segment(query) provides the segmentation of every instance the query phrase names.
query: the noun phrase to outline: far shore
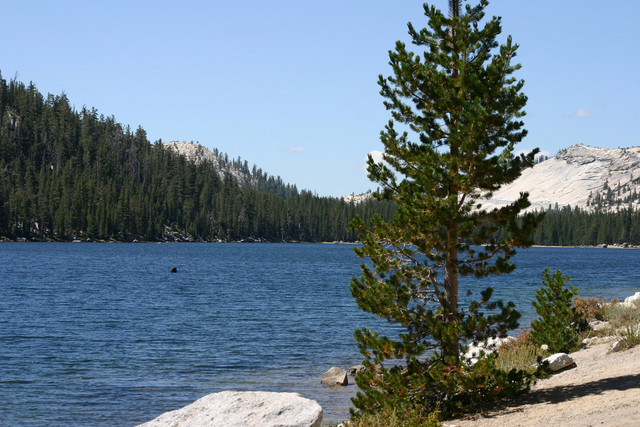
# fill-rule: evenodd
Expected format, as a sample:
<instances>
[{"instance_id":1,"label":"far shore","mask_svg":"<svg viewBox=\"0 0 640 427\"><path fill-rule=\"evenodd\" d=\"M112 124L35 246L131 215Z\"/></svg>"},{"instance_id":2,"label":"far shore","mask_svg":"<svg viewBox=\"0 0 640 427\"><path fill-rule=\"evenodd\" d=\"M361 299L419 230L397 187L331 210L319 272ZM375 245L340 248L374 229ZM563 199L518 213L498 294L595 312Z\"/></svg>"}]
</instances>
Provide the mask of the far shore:
<instances>
[{"instance_id":1,"label":"far shore","mask_svg":"<svg viewBox=\"0 0 640 427\"><path fill-rule=\"evenodd\" d=\"M129 240L124 240L108 239L110 240L88 238L84 239L62 239L56 240L32 238L33 239L19 238L8 238L4 236L0 236L0 243L6 242L35 243L135 243L154 243L158 244L171 243L227 243L274 244L278 243L297 244L312 244L335 245L360 245L361 241L348 242L350 241L324 241L320 242L304 241L270 241L262 239L255 239L251 238L238 240L195 240L191 239L157 240L141 240L137 239ZM640 245L634 245L625 243L621 244L576 245L564 245L560 246L546 245L533 245L530 247L545 248L575 248L598 249L640 249Z\"/></svg>"},{"instance_id":2,"label":"far shore","mask_svg":"<svg viewBox=\"0 0 640 427\"><path fill-rule=\"evenodd\" d=\"M278 241L256 240L165 240L120 240L112 239L108 240L100 239L74 239L70 240L66 239L55 240L49 239L31 239L21 238L13 239L4 237L0 237L0 243L123 243L125 244L130 243L134 244L143 243L161 244L170 243L210 243L214 244L225 243L267 244L279 244L283 243L290 244L311 244L334 245L357 245L362 243L360 242L338 241L324 241L320 242L308 241Z\"/></svg>"},{"instance_id":3,"label":"far shore","mask_svg":"<svg viewBox=\"0 0 640 427\"><path fill-rule=\"evenodd\" d=\"M640 249L640 245L620 244L600 244L596 245L565 245L561 246L543 245L533 245L530 247L551 248L575 248L598 249Z\"/></svg>"}]
</instances>

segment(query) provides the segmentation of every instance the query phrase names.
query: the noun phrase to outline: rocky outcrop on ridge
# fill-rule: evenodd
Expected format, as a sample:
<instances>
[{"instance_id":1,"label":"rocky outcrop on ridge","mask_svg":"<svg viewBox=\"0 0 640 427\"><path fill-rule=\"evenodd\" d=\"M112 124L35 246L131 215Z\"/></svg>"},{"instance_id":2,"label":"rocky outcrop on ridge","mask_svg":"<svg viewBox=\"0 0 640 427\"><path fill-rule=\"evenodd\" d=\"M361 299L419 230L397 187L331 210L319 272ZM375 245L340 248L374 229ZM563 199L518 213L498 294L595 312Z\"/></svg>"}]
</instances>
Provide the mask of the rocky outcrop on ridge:
<instances>
[{"instance_id":1,"label":"rocky outcrop on ridge","mask_svg":"<svg viewBox=\"0 0 640 427\"><path fill-rule=\"evenodd\" d=\"M181 409L165 413L153 420L140 425L139 427L204 427L215 426L238 427L320 427L322 423L322 409L317 402L302 397L296 393L256 392L225 391L208 395Z\"/></svg>"},{"instance_id":2,"label":"rocky outcrop on ridge","mask_svg":"<svg viewBox=\"0 0 640 427\"><path fill-rule=\"evenodd\" d=\"M220 180L224 179L225 175L230 174L236 181L242 185L255 185L256 181L238 169L234 167L231 163L202 145L190 142L171 141L172 142L163 143L163 147L173 150L179 154L185 156L187 160L191 161L197 164L205 161L209 161L216 167Z\"/></svg>"},{"instance_id":3,"label":"rocky outcrop on ridge","mask_svg":"<svg viewBox=\"0 0 640 427\"><path fill-rule=\"evenodd\" d=\"M370 190L366 192L358 194L352 193L351 195L345 196L342 198L346 203L350 203L357 204L365 202L373 198L372 192Z\"/></svg>"}]
</instances>

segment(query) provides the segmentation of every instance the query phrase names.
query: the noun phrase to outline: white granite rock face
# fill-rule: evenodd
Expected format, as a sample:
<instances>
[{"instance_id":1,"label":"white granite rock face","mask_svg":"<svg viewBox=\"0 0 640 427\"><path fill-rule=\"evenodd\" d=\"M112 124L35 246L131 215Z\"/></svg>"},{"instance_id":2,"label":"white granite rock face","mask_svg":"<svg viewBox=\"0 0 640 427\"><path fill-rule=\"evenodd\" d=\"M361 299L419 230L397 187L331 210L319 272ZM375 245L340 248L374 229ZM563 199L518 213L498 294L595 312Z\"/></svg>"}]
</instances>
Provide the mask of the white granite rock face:
<instances>
[{"instance_id":1,"label":"white granite rock face","mask_svg":"<svg viewBox=\"0 0 640 427\"><path fill-rule=\"evenodd\" d=\"M625 190L631 191L638 190L638 184L633 182L638 176L638 166L640 166L640 147L621 149L609 149L590 147L583 145L575 145L557 153L557 155L530 168L525 170L519 178L510 184L503 186L493 194L493 198L482 202L484 208L491 208L505 205L517 199L521 191L527 191L532 204L527 210L545 210L551 205L579 207L591 211L594 207L586 205L589 197L602 193L605 183L617 194L618 184ZM619 205L615 204L610 209L617 210ZM621 207L626 208L629 204L622 203Z\"/></svg>"},{"instance_id":2,"label":"white granite rock face","mask_svg":"<svg viewBox=\"0 0 640 427\"><path fill-rule=\"evenodd\" d=\"M163 143L163 147L173 150L179 154L185 156L187 160L191 161L198 164L204 161L208 161L216 165L219 177L222 181L226 174L231 174L241 185L255 185L257 180L243 173L231 164L223 161L216 154L205 147L199 144L187 142L172 141Z\"/></svg>"},{"instance_id":3,"label":"white granite rock face","mask_svg":"<svg viewBox=\"0 0 640 427\"><path fill-rule=\"evenodd\" d=\"M165 413L153 420L140 425L139 427L283 427L320 427L322 423L322 409L317 402L302 397L296 393L252 392L225 391L208 395L181 409Z\"/></svg>"},{"instance_id":4,"label":"white granite rock face","mask_svg":"<svg viewBox=\"0 0 640 427\"><path fill-rule=\"evenodd\" d=\"M356 194L355 193L347 196L344 196L343 199L346 203L352 203L356 205L367 201L373 199L372 191L368 191L364 193Z\"/></svg>"}]
</instances>

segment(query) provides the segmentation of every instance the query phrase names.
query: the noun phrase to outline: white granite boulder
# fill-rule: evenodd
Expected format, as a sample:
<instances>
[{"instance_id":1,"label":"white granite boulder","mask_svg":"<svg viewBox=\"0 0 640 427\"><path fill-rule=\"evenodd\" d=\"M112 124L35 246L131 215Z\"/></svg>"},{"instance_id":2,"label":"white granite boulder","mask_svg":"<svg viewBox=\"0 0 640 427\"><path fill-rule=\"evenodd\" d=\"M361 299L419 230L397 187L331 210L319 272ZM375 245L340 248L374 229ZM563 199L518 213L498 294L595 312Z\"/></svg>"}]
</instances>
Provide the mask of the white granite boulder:
<instances>
[{"instance_id":1,"label":"white granite boulder","mask_svg":"<svg viewBox=\"0 0 640 427\"><path fill-rule=\"evenodd\" d=\"M468 346L467 350L463 356L473 366L483 354L486 355L493 353L499 349L502 345L515 339L515 337L507 337L505 338L489 338L487 341L478 343L477 345L472 344Z\"/></svg>"},{"instance_id":2,"label":"white granite boulder","mask_svg":"<svg viewBox=\"0 0 640 427\"><path fill-rule=\"evenodd\" d=\"M213 426L236 427L320 427L322 423L322 409L317 402L302 397L296 393L256 392L225 391L208 395L181 409L165 413L151 421L140 425L139 427L209 427Z\"/></svg>"},{"instance_id":3,"label":"white granite boulder","mask_svg":"<svg viewBox=\"0 0 640 427\"><path fill-rule=\"evenodd\" d=\"M322 375L321 380L321 384L331 386L344 386L348 385L348 380L346 371L338 367L332 367L326 372Z\"/></svg>"},{"instance_id":4,"label":"white granite boulder","mask_svg":"<svg viewBox=\"0 0 640 427\"><path fill-rule=\"evenodd\" d=\"M549 362L549 368L552 372L556 372L574 366L575 362L572 357L565 353L556 353L544 359L542 362Z\"/></svg>"},{"instance_id":5,"label":"white granite boulder","mask_svg":"<svg viewBox=\"0 0 640 427\"><path fill-rule=\"evenodd\" d=\"M589 323L589 324L593 331L601 331L610 328L610 323L606 321L601 321L597 320Z\"/></svg>"},{"instance_id":6,"label":"white granite boulder","mask_svg":"<svg viewBox=\"0 0 640 427\"><path fill-rule=\"evenodd\" d=\"M636 301L640 300L640 292L636 292L635 294L629 297L625 298L624 303L622 303L626 306L632 306L636 307L635 304Z\"/></svg>"},{"instance_id":7,"label":"white granite boulder","mask_svg":"<svg viewBox=\"0 0 640 427\"><path fill-rule=\"evenodd\" d=\"M619 352L628 349L627 345L623 339L619 339L614 342L613 343L609 351L611 353Z\"/></svg>"}]
</instances>

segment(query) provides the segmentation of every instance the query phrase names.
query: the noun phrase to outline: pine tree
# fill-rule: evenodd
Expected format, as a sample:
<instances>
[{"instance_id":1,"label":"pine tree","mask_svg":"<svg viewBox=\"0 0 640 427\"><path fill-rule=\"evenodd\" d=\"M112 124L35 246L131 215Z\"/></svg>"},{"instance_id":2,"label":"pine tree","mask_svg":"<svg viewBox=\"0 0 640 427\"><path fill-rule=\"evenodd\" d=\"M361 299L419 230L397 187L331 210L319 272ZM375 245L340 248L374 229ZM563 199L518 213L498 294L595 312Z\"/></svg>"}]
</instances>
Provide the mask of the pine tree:
<instances>
[{"instance_id":1,"label":"pine tree","mask_svg":"<svg viewBox=\"0 0 640 427\"><path fill-rule=\"evenodd\" d=\"M547 344L551 353L575 351L580 347L580 332L587 326L585 321L572 305L572 298L578 294L578 289L571 286L565 287L566 283L570 280L570 276L562 276L562 272L558 270L551 276L550 271L547 267L543 272L544 277L542 281L543 287L536 292L536 300L532 303L539 317L531 325L531 336L537 345Z\"/></svg>"},{"instance_id":2,"label":"pine tree","mask_svg":"<svg viewBox=\"0 0 640 427\"><path fill-rule=\"evenodd\" d=\"M501 335L517 325L518 314L511 303L489 302L492 290L483 291L481 300L462 311L458 299L460 276L484 276L511 272L515 266L509 261L517 248L531 245L529 237L541 217L529 213L516 222L517 215L530 204L525 193L511 205L489 211L482 209L482 200L490 197L493 191L517 178L524 168L532 166L537 150L525 155L515 156L512 149L526 134L521 119L527 98L521 91L524 82L512 76L519 66L511 63L517 49L510 37L499 47L496 38L501 32L500 18L483 21L487 0L461 10L459 0L451 0L449 18L433 6L423 5L429 27L418 31L409 23L409 31L413 44L423 52L414 54L401 42L389 53L393 76L379 78L384 104L393 116L380 135L384 148L383 162L376 163L370 156L368 162L369 177L382 187L376 197L396 202L398 212L391 223L376 219L371 230L359 218L352 223L364 245L355 252L372 263L362 263L362 276L352 280L351 290L360 308L401 325L404 331L397 340L382 337L368 329L356 330L356 337L370 372L356 379L363 392L353 402L359 410L368 412L388 402L406 399L425 408L436 408L436 402L446 400L450 413L474 392L471 381L466 381L468 388L463 392L452 374L467 372L459 357L468 340L481 341L490 336ZM407 367L387 369L382 363L389 359L404 359ZM485 316L482 309L493 313Z\"/></svg>"}]
</instances>

